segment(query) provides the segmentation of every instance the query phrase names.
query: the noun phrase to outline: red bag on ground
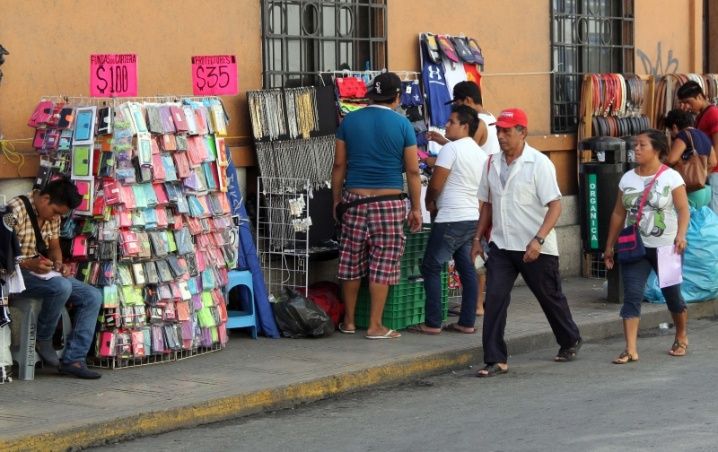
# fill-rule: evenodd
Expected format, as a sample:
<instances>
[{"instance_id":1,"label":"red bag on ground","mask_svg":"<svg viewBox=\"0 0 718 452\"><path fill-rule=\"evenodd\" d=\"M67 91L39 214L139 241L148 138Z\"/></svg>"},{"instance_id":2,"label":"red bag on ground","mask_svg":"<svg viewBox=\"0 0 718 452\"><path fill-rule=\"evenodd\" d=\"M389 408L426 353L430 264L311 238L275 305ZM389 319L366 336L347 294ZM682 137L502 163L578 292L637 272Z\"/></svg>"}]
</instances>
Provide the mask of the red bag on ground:
<instances>
[{"instance_id":1,"label":"red bag on ground","mask_svg":"<svg viewBox=\"0 0 718 452\"><path fill-rule=\"evenodd\" d=\"M327 313L336 327L343 319L345 308L339 297L340 289L336 283L325 281L312 284L308 289L307 297L325 312Z\"/></svg>"}]
</instances>

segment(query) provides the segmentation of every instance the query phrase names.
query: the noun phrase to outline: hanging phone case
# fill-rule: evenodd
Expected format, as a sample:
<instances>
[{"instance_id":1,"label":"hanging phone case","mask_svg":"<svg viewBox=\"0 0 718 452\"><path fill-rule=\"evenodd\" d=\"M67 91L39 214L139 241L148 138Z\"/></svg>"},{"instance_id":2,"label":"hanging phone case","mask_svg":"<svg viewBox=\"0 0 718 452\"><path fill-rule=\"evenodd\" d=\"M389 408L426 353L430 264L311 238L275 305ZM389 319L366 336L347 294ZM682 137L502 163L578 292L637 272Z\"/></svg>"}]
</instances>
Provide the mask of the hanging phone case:
<instances>
[{"instance_id":1,"label":"hanging phone case","mask_svg":"<svg viewBox=\"0 0 718 452\"><path fill-rule=\"evenodd\" d=\"M160 281L156 266L154 261L149 261L144 263L144 271L146 279L147 284L159 284Z\"/></svg>"},{"instance_id":2,"label":"hanging phone case","mask_svg":"<svg viewBox=\"0 0 718 452\"><path fill-rule=\"evenodd\" d=\"M73 146L80 145L88 145L91 147L94 140L94 129L96 113L96 109L95 105L90 107L83 107L77 108L75 115L75 123L73 141Z\"/></svg>"},{"instance_id":3,"label":"hanging phone case","mask_svg":"<svg viewBox=\"0 0 718 452\"><path fill-rule=\"evenodd\" d=\"M73 145L71 152L72 156L71 171L71 179L86 179L92 177L92 173L93 163L92 165L93 151L91 145Z\"/></svg>"}]
</instances>

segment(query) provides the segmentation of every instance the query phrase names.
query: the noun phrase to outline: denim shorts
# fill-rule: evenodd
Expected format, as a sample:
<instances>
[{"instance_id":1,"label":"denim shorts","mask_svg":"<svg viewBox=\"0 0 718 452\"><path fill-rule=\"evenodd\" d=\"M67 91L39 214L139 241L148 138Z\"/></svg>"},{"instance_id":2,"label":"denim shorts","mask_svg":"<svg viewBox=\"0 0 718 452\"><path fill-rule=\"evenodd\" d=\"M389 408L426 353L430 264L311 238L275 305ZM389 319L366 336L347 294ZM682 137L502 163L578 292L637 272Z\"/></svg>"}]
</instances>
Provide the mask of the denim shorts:
<instances>
[{"instance_id":1,"label":"denim shorts","mask_svg":"<svg viewBox=\"0 0 718 452\"><path fill-rule=\"evenodd\" d=\"M620 313L621 319L633 318L640 317L641 309L641 303L643 299L644 289L651 270L657 271L657 257L656 248L652 248L646 247L646 256L638 262L627 264L621 264L622 277L624 289L624 301ZM681 293L681 284L660 289L666 300L667 307L671 313L681 313L686 309L686 305Z\"/></svg>"}]
</instances>

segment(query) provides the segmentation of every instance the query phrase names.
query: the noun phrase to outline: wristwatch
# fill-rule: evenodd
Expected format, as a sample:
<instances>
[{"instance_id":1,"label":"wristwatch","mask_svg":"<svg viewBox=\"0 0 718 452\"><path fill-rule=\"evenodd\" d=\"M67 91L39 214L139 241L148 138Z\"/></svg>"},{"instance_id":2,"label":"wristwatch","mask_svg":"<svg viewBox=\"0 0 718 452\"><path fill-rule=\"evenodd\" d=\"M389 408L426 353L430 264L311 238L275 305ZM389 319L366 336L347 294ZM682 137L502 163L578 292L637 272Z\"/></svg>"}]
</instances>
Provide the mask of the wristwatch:
<instances>
[{"instance_id":1,"label":"wristwatch","mask_svg":"<svg viewBox=\"0 0 718 452\"><path fill-rule=\"evenodd\" d=\"M534 238L539 244L539 245L543 245L545 240L545 239L537 235L535 235Z\"/></svg>"}]
</instances>

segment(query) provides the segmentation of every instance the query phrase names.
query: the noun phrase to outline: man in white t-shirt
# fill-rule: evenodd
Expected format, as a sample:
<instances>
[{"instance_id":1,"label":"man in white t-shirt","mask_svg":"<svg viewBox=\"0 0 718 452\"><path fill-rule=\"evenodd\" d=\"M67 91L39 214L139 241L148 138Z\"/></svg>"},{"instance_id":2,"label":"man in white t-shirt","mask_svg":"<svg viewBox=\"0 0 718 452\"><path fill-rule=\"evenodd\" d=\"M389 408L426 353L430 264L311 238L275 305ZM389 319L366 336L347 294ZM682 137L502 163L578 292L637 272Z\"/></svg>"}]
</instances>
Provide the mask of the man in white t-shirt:
<instances>
[{"instance_id":1,"label":"man in white t-shirt","mask_svg":"<svg viewBox=\"0 0 718 452\"><path fill-rule=\"evenodd\" d=\"M489 377L508 372L507 351L504 333L511 291L519 273L537 298L549 322L560 349L554 360L559 362L572 361L576 356L581 345L581 337L561 288L556 234L554 228L561 214L561 194L557 184L555 168L549 158L526 143L528 121L524 111L517 108L502 111L496 123L501 152L492 156L491 163L487 164L479 188L479 199L483 202L480 219L473 242L472 257L488 254L487 267L487 288L482 337L485 367L478 372L477 377ZM485 253L480 240L491 226L489 248Z\"/></svg>"},{"instance_id":2,"label":"man in white t-shirt","mask_svg":"<svg viewBox=\"0 0 718 452\"><path fill-rule=\"evenodd\" d=\"M455 105L467 105L476 111L481 121L476 133L473 136L476 141L487 154L490 155L500 152L499 142L498 142L495 123L497 119L490 113L483 108L483 102L480 88L474 81L464 81L456 84L453 89L453 99L447 103ZM430 131L427 136L428 139L442 145L447 143L450 140L436 131Z\"/></svg>"},{"instance_id":3,"label":"man in white t-shirt","mask_svg":"<svg viewBox=\"0 0 718 452\"><path fill-rule=\"evenodd\" d=\"M415 331L427 334L438 334L442 331L441 286L441 273L446 263L453 257L463 288L461 312L457 323L451 324L446 328L463 333L475 333L477 278L473 261L470 256L472 240L479 216L478 189L483 167L488 157L472 138L478 128L479 120L475 111L467 106L454 106L446 126L446 134L451 141L442 148L437 158L434 170L425 197L426 206L432 217L433 223L421 267L426 295L426 310L425 323L416 327Z\"/></svg>"}]
</instances>

